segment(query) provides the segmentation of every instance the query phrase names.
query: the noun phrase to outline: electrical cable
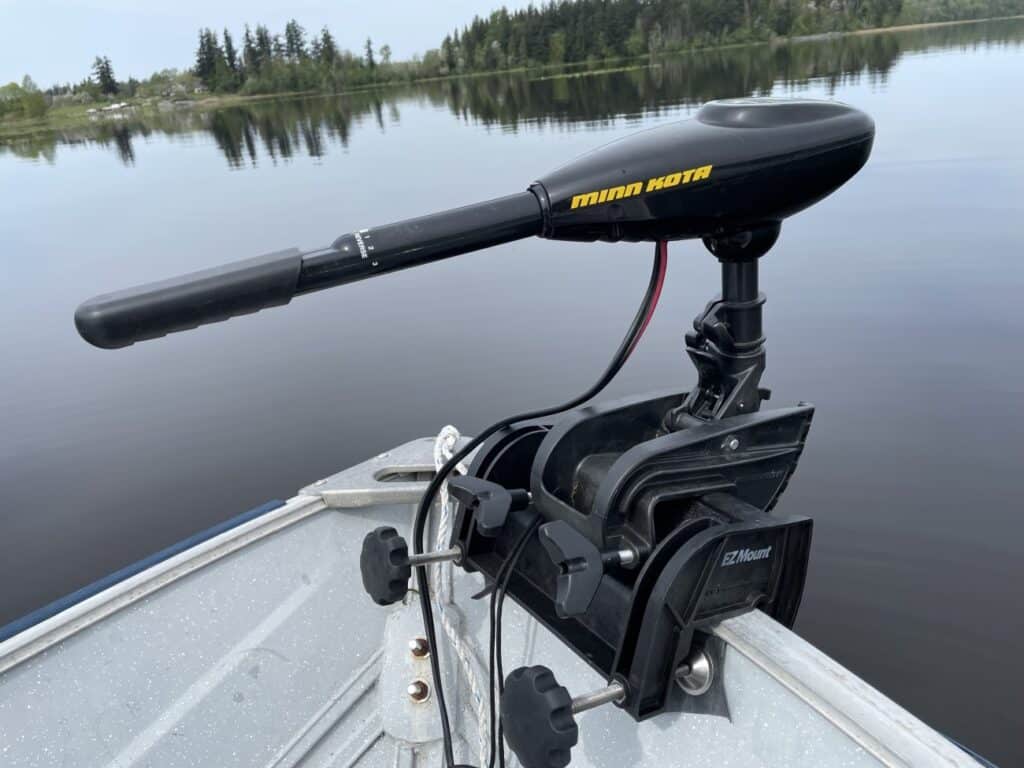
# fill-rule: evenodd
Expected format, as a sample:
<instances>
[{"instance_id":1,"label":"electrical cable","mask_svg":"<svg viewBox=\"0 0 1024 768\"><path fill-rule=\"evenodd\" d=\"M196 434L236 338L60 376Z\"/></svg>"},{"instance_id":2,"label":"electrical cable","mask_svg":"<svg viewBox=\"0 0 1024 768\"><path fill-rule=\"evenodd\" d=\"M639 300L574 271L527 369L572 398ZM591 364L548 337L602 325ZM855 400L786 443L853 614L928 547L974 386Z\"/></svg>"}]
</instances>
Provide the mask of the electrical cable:
<instances>
[{"instance_id":1,"label":"electrical cable","mask_svg":"<svg viewBox=\"0 0 1024 768\"><path fill-rule=\"evenodd\" d=\"M495 768L496 756L500 758L500 766L504 766L504 759L500 727L497 723L495 698L494 693L496 689L500 692L503 687L503 677L501 672L500 635L501 607L505 591L512 572L529 538L539 527L543 519L536 515L528 527L515 541L500 566L494 578L489 603L489 647L488 668L490 692L489 705L490 735L490 756L488 768ZM496 668L498 680L496 684Z\"/></svg>"},{"instance_id":2,"label":"electrical cable","mask_svg":"<svg viewBox=\"0 0 1024 768\"><path fill-rule=\"evenodd\" d=\"M502 656L502 611L509 581L529 539L540 527L542 520L538 514L515 543L495 578L495 588L491 595L491 621L490 625L491 653L489 672L489 681L493 691L496 676L498 693L504 693L504 678ZM499 768L505 768L503 741L503 727L495 709L493 696L491 700L490 723L492 735L492 743L496 743ZM495 723L497 723L497 730L495 738ZM494 758L492 753L492 768Z\"/></svg>"},{"instance_id":3,"label":"electrical cable","mask_svg":"<svg viewBox=\"0 0 1024 768\"><path fill-rule=\"evenodd\" d=\"M425 552L425 530L430 511L440 487L455 467L492 435L518 422L541 418L576 408L592 398L607 386L626 362L649 324L663 288L667 265L667 241L657 241L651 276L642 302L627 332L611 361L599 379L581 395L559 406L528 412L502 419L481 432L454 453L428 484L417 509L413 525L413 552L418 555ZM431 671L441 724L446 768L455 768L452 733L444 697L440 666L437 651L430 654ZM418 565L416 569L417 584L426 637L430 648L437 649L436 634L430 597L427 565Z\"/></svg>"}]
</instances>

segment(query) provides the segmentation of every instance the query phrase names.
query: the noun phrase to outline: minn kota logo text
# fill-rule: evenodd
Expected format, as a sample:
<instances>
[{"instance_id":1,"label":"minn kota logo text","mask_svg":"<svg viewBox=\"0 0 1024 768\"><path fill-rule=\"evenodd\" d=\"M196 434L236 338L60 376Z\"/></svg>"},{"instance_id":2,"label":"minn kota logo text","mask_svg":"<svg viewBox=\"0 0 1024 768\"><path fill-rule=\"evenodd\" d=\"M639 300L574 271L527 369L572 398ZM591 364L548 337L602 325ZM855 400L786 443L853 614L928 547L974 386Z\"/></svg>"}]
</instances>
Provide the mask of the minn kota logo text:
<instances>
[{"instance_id":1,"label":"minn kota logo text","mask_svg":"<svg viewBox=\"0 0 1024 768\"><path fill-rule=\"evenodd\" d=\"M571 200L571 209L586 207L632 197L644 193L655 192L710 178L713 165L706 165L651 178L645 182L639 181L585 193L574 195Z\"/></svg>"},{"instance_id":2,"label":"minn kota logo text","mask_svg":"<svg viewBox=\"0 0 1024 768\"><path fill-rule=\"evenodd\" d=\"M729 551L725 553L721 563L723 567L763 560L769 558L772 550L772 546L768 546L760 549L751 549L747 548Z\"/></svg>"}]
</instances>

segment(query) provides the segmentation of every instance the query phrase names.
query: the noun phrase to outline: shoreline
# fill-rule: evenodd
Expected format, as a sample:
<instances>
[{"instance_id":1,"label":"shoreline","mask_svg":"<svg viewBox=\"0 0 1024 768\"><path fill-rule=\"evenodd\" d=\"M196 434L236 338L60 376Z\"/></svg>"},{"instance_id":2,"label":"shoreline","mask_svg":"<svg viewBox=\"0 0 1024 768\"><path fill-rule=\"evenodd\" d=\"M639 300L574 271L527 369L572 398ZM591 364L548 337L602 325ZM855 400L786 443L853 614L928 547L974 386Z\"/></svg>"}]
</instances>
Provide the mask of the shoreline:
<instances>
[{"instance_id":1,"label":"shoreline","mask_svg":"<svg viewBox=\"0 0 1024 768\"><path fill-rule=\"evenodd\" d=\"M228 107L264 101L302 97L334 97L469 78L534 73L532 80L539 81L562 78L584 77L643 68L658 59L680 55L760 45L776 45L833 40L849 36L862 36L1001 21L1024 19L1024 15L875 27L841 32L831 32L678 50L640 56L605 59L592 62L584 61L454 74L405 80L394 80L337 91L284 91L275 93L244 95L234 94L210 95L173 102L173 110L212 111ZM129 110L96 115L86 112L93 105L79 105L63 108L42 117L0 123L0 143L29 139L42 133L92 126L113 126L126 117L141 116L161 110L157 105L167 100L151 98L134 102L128 100Z\"/></svg>"},{"instance_id":2,"label":"shoreline","mask_svg":"<svg viewBox=\"0 0 1024 768\"><path fill-rule=\"evenodd\" d=\"M995 21L1019 20L1024 18L1024 14L1008 16L938 22L928 22L887 27L876 27L842 33L848 35L865 35L893 31L910 31L922 29L974 24Z\"/></svg>"}]
</instances>

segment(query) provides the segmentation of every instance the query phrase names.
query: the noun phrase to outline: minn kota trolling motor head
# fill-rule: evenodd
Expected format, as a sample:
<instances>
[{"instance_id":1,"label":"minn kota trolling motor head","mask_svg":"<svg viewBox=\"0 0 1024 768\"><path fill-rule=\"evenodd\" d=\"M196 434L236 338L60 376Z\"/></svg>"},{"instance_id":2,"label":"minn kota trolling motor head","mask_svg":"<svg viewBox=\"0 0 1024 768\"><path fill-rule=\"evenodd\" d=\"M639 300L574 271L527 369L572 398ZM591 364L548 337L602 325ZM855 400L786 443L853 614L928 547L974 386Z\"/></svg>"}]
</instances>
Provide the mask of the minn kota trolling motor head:
<instances>
[{"instance_id":1,"label":"minn kota trolling motor head","mask_svg":"<svg viewBox=\"0 0 1024 768\"><path fill-rule=\"evenodd\" d=\"M760 411L770 392L759 385L765 362L757 260L774 245L782 220L824 198L855 174L869 157L875 126L864 113L835 102L774 99L740 99L708 103L691 119L635 134L576 159L518 194L417 219L354 231L322 250L281 252L89 300L75 314L80 335L98 347L115 348L289 302L293 296L532 236L575 241L655 241L654 270L644 303L607 372L589 391L562 406L504 419L461 447L429 483L413 524L413 553L395 529L380 528L366 536L360 565L365 588L379 605L402 600L414 568L429 642L436 646L426 564L450 559L491 583L492 635L500 638L501 603L507 593L609 681L607 688L573 699L545 667L520 668L509 674L501 695L501 722L507 742L526 768L563 768L578 737L574 714L611 701L637 720L685 706L714 686L715 657L703 644L709 624L756 608L791 626L802 595L811 538L811 520L770 512L796 468L813 415L811 405ZM694 388L578 409L611 379L636 345L654 309L664 277L666 241L699 237L721 263L722 292L699 314L685 343L699 375ZM435 495L452 470L475 450L468 474L448 481L459 508L452 540L426 553L424 529ZM455 764L436 653L430 656L448 766Z\"/></svg>"}]
</instances>

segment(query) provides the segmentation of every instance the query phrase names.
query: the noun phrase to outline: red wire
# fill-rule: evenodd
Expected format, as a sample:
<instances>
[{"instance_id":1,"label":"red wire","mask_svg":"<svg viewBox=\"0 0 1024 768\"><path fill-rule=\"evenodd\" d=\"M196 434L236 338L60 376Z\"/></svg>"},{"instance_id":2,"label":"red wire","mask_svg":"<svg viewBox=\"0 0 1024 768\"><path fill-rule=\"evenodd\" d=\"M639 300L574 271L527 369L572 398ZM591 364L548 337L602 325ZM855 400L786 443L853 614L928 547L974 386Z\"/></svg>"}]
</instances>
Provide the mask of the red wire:
<instances>
[{"instance_id":1,"label":"red wire","mask_svg":"<svg viewBox=\"0 0 1024 768\"><path fill-rule=\"evenodd\" d=\"M627 353L627 357L630 356L645 332L656 310L664 284L665 279L667 272L667 241L661 239L656 245L659 264L659 270L654 295L649 308L639 332L635 338Z\"/></svg>"}]
</instances>

